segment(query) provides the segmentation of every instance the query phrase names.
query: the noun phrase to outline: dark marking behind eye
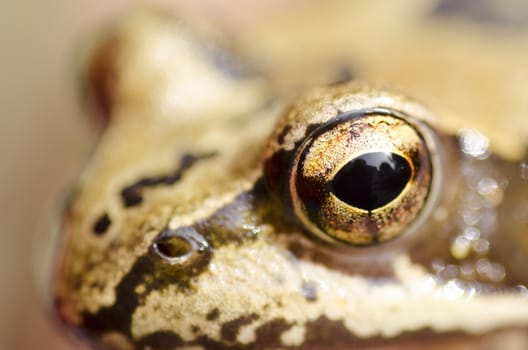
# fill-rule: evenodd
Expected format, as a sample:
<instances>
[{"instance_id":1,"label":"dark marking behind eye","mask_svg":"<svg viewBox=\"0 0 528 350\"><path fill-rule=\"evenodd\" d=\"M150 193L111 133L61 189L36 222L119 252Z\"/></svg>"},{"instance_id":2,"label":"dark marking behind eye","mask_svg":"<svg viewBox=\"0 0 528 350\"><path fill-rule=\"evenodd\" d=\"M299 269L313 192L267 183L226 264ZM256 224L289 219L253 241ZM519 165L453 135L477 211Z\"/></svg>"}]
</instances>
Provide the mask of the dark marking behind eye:
<instances>
[{"instance_id":1,"label":"dark marking behind eye","mask_svg":"<svg viewBox=\"0 0 528 350\"><path fill-rule=\"evenodd\" d=\"M111 224L111 220L108 214L104 212L101 216L95 223L93 227L93 232L98 235L102 235L103 234L107 231Z\"/></svg>"},{"instance_id":2,"label":"dark marking behind eye","mask_svg":"<svg viewBox=\"0 0 528 350\"><path fill-rule=\"evenodd\" d=\"M125 207L133 207L141 204L143 200L142 191L145 188L160 186L169 186L174 184L180 180L186 170L193 166L197 161L210 158L217 154L213 152L199 155L191 155L187 154L181 157L179 165L176 170L169 174L152 177L143 178L132 184L124 188L121 192L122 201Z\"/></svg>"},{"instance_id":3,"label":"dark marking behind eye","mask_svg":"<svg viewBox=\"0 0 528 350\"><path fill-rule=\"evenodd\" d=\"M382 152L372 152L360 156L352 160L343 167L329 184L329 190L333 193L341 200L352 206L362 209L370 211L383 206L390 202L400 194L407 184L411 177L412 173L411 167L406 159L396 154L390 154Z\"/></svg>"}]
</instances>

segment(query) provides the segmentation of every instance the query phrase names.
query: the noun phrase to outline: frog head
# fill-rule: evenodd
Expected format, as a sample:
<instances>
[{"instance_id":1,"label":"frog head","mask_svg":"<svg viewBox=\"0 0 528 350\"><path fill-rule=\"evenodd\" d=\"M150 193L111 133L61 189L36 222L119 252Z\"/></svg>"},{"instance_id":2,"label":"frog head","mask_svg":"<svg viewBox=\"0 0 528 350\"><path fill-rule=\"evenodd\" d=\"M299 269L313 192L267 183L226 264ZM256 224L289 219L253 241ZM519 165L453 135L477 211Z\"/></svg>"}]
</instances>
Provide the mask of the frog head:
<instances>
[{"instance_id":1,"label":"frog head","mask_svg":"<svg viewBox=\"0 0 528 350\"><path fill-rule=\"evenodd\" d=\"M520 161L508 161L494 154L485 135L468 128L454 134L438 126L436 113L402 92L357 80L311 88L305 92L282 94L271 79L232 68L235 61L202 41L181 22L163 15L142 12L121 23L95 51L87 72L90 93L108 120L105 130L64 211L54 290L55 305L60 321L98 346L120 349L202 349L333 348L423 345L425 340L434 345L492 337L528 326L527 276L523 268L528 261L526 203L528 184L520 172Z\"/></svg>"}]
</instances>

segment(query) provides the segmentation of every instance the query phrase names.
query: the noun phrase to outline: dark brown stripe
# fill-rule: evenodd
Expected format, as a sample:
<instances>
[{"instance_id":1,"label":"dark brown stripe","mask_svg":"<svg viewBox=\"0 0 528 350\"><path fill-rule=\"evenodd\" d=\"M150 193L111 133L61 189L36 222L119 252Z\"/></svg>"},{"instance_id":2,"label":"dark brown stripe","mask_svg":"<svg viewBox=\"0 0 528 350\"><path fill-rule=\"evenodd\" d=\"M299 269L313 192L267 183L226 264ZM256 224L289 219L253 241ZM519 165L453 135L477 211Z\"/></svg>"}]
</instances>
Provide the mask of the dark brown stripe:
<instances>
[{"instance_id":1,"label":"dark brown stripe","mask_svg":"<svg viewBox=\"0 0 528 350\"><path fill-rule=\"evenodd\" d=\"M216 155L216 153L213 152L199 155L186 154L181 157L178 167L171 173L163 175L143 178L124 188L121 192L122 201L124 206L128 208L142 204L143 198L142 193L143 189L158 186L169 186L174 184L180 180L186 170L193 166L197 161L210 158Z\"/></svg>"},{"instance_id":2,"label":"dark brown stripe","mask_svg":"<svg viewBox=\"0 0 528 350\"><path fill-rule=\"evenodd\" d=\"M93 227L93 232L97 235L101 235L105 233L107 231L111 224L111 220L108 214L107 213L103 213L100 218L96 221Z\"/></svg>"}]
</instances>

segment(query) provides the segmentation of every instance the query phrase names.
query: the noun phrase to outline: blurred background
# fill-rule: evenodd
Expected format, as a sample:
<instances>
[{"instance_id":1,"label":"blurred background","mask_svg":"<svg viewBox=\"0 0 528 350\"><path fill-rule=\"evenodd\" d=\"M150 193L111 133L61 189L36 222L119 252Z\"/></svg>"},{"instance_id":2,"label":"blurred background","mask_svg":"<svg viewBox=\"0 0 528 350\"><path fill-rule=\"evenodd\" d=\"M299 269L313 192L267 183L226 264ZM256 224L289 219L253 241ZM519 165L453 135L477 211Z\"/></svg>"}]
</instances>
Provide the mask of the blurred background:
<instances>
[{"instance_id":1,"label":"blurred background","mask_svg":"<svg viewBox=\"0 0 528 350\"><path fill-rule=\"evenodd\" d=\"M75 69L75 55L82 43L82 39L113 17L132 6L132 2L123 0L80 2L43 0L39 1L4 1L0 3L0 197L0 223L2 227L0 234L0 349L69 349L74 348L50 322L43 310L36 287L38 268L42 263L40 255L46 246L46 234L60 206L60 200L86 160L95 141L95 134L79 101ZM203 0L191 2L179 1L153 1L149 2L182 14L198 15L215 22L227 30L237 30L264 14L302 1L288 1L278 6L279 1L251 1Z\"/></svg>"}]
</instances>

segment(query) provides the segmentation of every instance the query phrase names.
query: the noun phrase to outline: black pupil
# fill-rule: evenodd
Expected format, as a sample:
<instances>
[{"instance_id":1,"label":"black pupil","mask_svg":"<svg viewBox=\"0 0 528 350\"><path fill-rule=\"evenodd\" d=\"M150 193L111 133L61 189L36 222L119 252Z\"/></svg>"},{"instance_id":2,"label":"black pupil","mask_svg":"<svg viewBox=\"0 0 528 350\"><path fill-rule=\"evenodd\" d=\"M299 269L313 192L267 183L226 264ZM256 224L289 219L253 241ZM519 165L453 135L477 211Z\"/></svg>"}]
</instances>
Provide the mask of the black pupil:
<instances>
[{"instance_id":1,"label":"black pupil","mask_svg":"<svg viewBox=\"0 0 528 350\"><path fill-rule=\"evenodd\" d=\"M400 194L410 179L412 171L408 162L405 158L393 153L373 152L364 154L352 160L344 166L335 176L329 185L329 190L333 193L341 200L352 206L362 209L370 211L385 205L390 202Z\"/></svg>"}]
</instances>

